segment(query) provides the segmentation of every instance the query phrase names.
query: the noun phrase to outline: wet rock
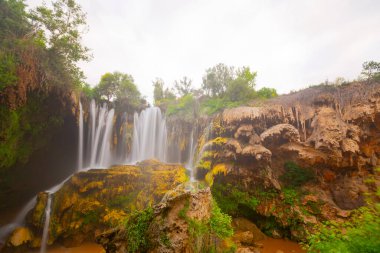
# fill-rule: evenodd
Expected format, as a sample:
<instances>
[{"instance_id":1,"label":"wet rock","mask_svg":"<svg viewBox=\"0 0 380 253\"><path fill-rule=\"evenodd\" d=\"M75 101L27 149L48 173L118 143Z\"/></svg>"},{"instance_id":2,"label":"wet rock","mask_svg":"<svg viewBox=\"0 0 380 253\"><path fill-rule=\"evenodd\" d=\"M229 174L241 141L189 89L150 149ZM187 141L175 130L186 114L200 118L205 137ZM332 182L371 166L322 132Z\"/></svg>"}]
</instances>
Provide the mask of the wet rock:
<instances>
[{"instance_id":1,"label":"wet rock","mask_svg":"<svg viewBox=\"0 0 380 253\"><path fill-rule=\"evenodd\" d=\"M10 246L17 247L28 243L32 241L33 237L33 235L29 228L24 227L20 227L13 231L13 232L8 241L8 245Z\"/></svg>"},{"instance_id":2,"label":"wet rock","mask_svg":"<svg viewBox=\"0 0 380 253\"><path fill-rule=\"evenodd\" d=\"M161 163L155 160L149 160L133 165L128 165L114 166L108 169L98 169L77 173L63 185L61 189L54 194L52 199L51 216L49 232L50 243L54 242L58 237L67 246L75 246L85 241L94 241L95 234L123 223L132 212L136 210L142 210L149 206L160 202L167 191L171 190L180 184L188 180L185 169L181 165ZM46 205L47 193L40 193L38 199L37 204L30 216L28 225L32 228L41 232L44 224L44 213Z\"/></svg>"}]
</instances>

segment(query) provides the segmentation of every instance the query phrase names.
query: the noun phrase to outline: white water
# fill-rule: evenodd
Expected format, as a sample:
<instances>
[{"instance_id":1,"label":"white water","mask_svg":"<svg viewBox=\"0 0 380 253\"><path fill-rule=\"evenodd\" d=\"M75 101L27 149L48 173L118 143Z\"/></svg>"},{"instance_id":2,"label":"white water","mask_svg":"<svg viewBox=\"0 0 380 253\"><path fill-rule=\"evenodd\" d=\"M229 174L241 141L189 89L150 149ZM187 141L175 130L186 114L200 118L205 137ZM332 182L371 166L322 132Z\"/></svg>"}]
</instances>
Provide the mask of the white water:
<instances>
[{"instance_id":1,"label":"white water","mask_svg":"<svg viewBox=\"0 0 380 253\"><path fill-rule=\"evenodd\" d=\"M86 167L87 168L106 168L112 165L114 157L111 148L112 138L112 134L114 123L114 109L109 110L106 104L100 107L96 105L94 100L92 100L90 106L90 115L89 120L86 125L86 128L88 132L87 139L87 144L85 148L83 144L84 142L83 124L81 127L81 122L84 124L83 112L80 113L79 126L79 140L78 161L82 161L82 166L78 166L79 171Z\"/></svg>"},{"instance_id":2,"label":"white water","mask_svg":"<svg viewBox=\"0 0 380 253\"><path fill-rule=\"evenodd\" d=\"M142 111L139 116L136 112L134 115L134 129L133 136L132 151L130 156L127 162L132 163L138 162L144 160L154 158L164 162L166 161L167 145L167 131L165 118L163 117L159 108L157 107L151 107Z\"/></svg>"},{"instance_id":3,"label":"white water","mask_svg":"<svg viewBox=\"0 0 380 253\"><path fill-rule=\"evenodd\" d=\"M48 241L49 229L50 220L51 208L52 194L50 193L48 193L48 197L45 212L45 220L44 225L42 238L41 243L40 253L46 253L47 241Z\"/></svg>"},{"instance_id":4,"label":"white water","mask_svg":"<svg viewBox=\"0 0 380 253\"><path fill-rule=\"evenodd\" d=\"M118 160L124 155L122 154L118 156L112 148L112 143L114 123L114 109L108 110L106 105L100 107L96 105L94 101L91 101L89 112L89 118L86 123L81 102L79 105L78 138L78 167L77 171L82 171L91 168L107 168ZM161 161L165 162L167 157L167 132L165 119L161 113L160 109L156 107L151 107L144 110L139 114L135 113L134 118L134 127L132 149L130 156L125 153L122 161L129 163L133 163L147 159L155 158ZM53 196L71 176L70 176L58 184L48 190L48 200L45 209L45 218L40 251L42 253L46 252L47 244L48 240L52 201ZM37 197L33 197L25 206L13 221L9 224L0 228L0 243L4 241L14 229L24 224L25 218L36 204ZM192 167L194 154L196 147L192 138L188 164ZM84 139L87 135L87 140Z\"/></svg>"},{"instance_id":5,"label":"white water","mask_svg":"<svg viewBox=\"0 0 380 253\"><path fill-rule=\"evenodd\" d=\"M186 169L189 171L190 175L190 181L193 182L195 181L194 168L194 158L197 146L196 143L194 146L194 130L193 130L190 137L189 146L189 155L187 163L185 165Z\"/></svg>"},{"instance_id":6,"label":"white water","mask_svg":"<svg viewBox=\"0 0 380 253\"><path fill-rule=\"evenodd\" d=\"M13 232L14 229L23 225L25 220L25 218L29 212L34 207L36 203L37 197L35 196L27 203L16 217L11 223L6 225L2 227L0 227L0 243L4 243L7 238L11 232Z\"/></svg>"},{"instance_id":7,"label":"white water","mask_svg":"<svg viewBox=\"0 0 380 253\"><path fill-rule=\"evenodd\" d=\"M81 102L79 102L79 111L80 109L79 118L79 128L78 145L78 171L82 170L83 166L83 111Z\"/></svg>"}]
</instances>

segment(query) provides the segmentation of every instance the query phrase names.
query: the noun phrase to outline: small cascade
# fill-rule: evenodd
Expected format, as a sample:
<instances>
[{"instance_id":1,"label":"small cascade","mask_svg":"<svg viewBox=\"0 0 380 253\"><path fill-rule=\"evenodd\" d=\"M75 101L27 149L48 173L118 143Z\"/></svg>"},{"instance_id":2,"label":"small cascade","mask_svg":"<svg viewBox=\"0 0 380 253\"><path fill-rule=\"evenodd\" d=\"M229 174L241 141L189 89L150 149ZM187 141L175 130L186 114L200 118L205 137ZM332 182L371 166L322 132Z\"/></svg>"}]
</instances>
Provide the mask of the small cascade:
<instances>
[{"instance_id":1,"label":"small cascade","mask_svg":"<svg viewBox=\"0 0 380 253\"><path fill-rule=\"evenodd\" d=\"M162 116L161 111L158 107L151 107L142 111L139 115L136 112L134 115L134 129L133 136L132 151L130 156L127 162L133 163L144 160L154 158L164 162L166 161L167 143L167 131L165 118Z\"/></svg>"},{"instance_id":2,"label":"small cascade","mask_svg":"<svg viewBox=\"0 0 380 253\"><path fill-rule=\"evenodd\" d=\"M190 181L193 182L195 181L194 172L194 158L197 146L198 145L194 145L194 130L193 130L190 137L189 151L189 155L187 163L185 165L186 169L189 171L190 175Z\"/></svg>"},{"instance_id":3,"label":"small cascade","mask_svg":"<svg viewBox=\"0 0 380 253\"><path fill-rule=\"evenodd\" d=\"M78 166L77 170L80 171L82 170L83 166L83 111L81 102L79 102L79 111L80 109L79 118L79 128L78 145Z\"/></svg>"},{"instance_id":4,"label":"small cascade","mask_svg":"<svg viewBox=\"0 0 380 253\"><path fill-rule=\"evenodd\" d=\"M6 225L2 227L0 227L0 243L4 243L7 238L12 231L16 228L23 225L26 217L30 210L32 210L34 206L35 206L37 201L37 197L35 196L27 203L16 217L11 223Z\"/></svg>"},{"instance_id":5,"label":"small cascade","mask_svg":"<svg viewBox=\"0 0 380 253\"><path fill-rule=\"evenodd\" d=\"M41 241L41 244L40 253L46 253L47 244L48 240L49 230L50 219L51 209L52 193L49 192L46 206L45 211L45 220L44 224L43 233Z\"/></svg>"}]
</instances>

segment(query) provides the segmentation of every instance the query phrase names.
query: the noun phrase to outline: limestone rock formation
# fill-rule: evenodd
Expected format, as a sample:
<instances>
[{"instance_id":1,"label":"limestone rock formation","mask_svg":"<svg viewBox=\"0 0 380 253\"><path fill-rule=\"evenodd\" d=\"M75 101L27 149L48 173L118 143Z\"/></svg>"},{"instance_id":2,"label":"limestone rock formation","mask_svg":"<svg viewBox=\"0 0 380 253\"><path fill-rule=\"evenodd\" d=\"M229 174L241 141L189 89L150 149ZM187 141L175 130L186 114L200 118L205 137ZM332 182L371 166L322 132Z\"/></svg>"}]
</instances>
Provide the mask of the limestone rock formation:
<instances>
[{"instance_id":1,"label":"limestone rock formation","mask_svg":"<svg viewBox=\"0 0 380 253\"><path fill-rule=\"evenodd\" d=\"M75 174L53 196L52 201L49 234L49 244L58 240L68 246L75 246L86 240L94 241L95 236L103 231L121 224L135 211L142 210L161 201L167 191L188 180L185 168L176 164L164 164L154 160L149 160L133 165L114 166L108 169L95 169ZM41 235L45 220L45 211L48 193L39 193L37 204L28 218L28 226L35 236L34 241L38 242L32 246L39 247L38 239ZM28 239L23 242L32 241Z\"/></svg>"}]
</instances>

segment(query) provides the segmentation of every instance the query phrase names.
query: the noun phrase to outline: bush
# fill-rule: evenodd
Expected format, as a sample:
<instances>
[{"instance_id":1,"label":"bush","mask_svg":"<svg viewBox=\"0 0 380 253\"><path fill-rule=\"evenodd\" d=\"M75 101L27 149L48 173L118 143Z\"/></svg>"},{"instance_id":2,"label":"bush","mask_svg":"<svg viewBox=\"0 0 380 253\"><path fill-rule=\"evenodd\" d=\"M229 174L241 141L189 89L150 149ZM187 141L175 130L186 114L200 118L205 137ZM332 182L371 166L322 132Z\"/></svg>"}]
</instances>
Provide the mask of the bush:
<instances>
[{"instance_id":1,"label":"bush","mask_svg":"<svg viewBox=\"0 0 380 253\"><path fill-rule=\"evenodd\" d=\"M127 233L126 231L128 246L128 252L134 253L137 252L145 252L148 248L148 240L146 236L146 233L153 218L153 209L150 207L146 209L138 212L133 213L127 222L126 227Z\"/></svg>"},{"instance_id":2,"label":"bush","mask_svg":"<svg viewBox=\"0 0 380 253\"><path fill-rule=\"evenodd\" d=\"M167 116L171 116L180 114L184 119L190 120L194 118L194 115L196 107L196 101L191 93L186 95L174 101L172 101L168 104L167 108L166 113Z\"/></svg>"},{"instance_id":3,"label":"bush","mask_svg":"<svg viewBox=\"0 0 380 253\"><path fill-rule=\"evenodd\" d=\"M334 222L327 222L317 227L317 231L308 236L308 252L329 253L355 253L359 252L364 253L371 253L380 252L380 210L379 206L374 206L370 207L362 207L354 212L352 220L349 222L340 223Z\"/></svg>"},{"instance_id":4,"label":"bush","mask_svg":"<svg viewBox=\"0 0 380 253\"><path fill-rule=\"evenodd\" d=\"M231 225L232 219L230 216L222 212L218 205L217 205L216 201L213 201L212 206L211 216L210 223L211 230L217 237L222 239L224 238L231 237L233 234L233 229Z\"/></svg>"}]
</instances>

